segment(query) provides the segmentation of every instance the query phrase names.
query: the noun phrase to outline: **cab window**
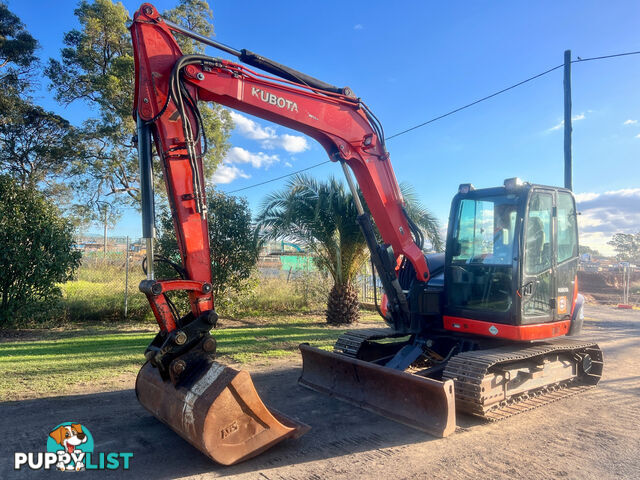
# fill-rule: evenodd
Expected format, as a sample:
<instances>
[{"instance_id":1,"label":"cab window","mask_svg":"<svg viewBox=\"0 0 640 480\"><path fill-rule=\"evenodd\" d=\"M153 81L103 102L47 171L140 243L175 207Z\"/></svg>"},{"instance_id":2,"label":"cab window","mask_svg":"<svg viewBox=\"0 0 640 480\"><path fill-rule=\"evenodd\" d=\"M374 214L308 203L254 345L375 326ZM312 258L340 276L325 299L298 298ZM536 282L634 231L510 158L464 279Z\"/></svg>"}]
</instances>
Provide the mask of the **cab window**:
<instances>
[{"instance_id":1,"label":"cab window","mask_svg":"<svg viewBox=\"0 0 640 480\"><path fill-rule=\"evenodd\" d=\"M448 280L447 301L449 306L467 310L507 312L511 309L513 302L513 273L514 241L518 215L519 197L513 194L467 198L461 200L456 213L452 236L452 257L447 276Z\"/></svg>"},{"instance_id":2,"label":"cab window","mask_svg":"<svg viewBox=\"0 0 640 480\"><path fill-rule=\"evenodd\" d=\"M577 236L578 236L575 205L572 196L566 192L559 192L557 200L558 243L557 258L558 264L578 255L578 247Z\"/></svg>"},{"instance_id":3,"label":"cab window","mask_svg":"<svg viewBox=\"0 0 640 480\"><path fill-rule=\"evenodd\" d=\"M453 263L504 265L511 265L513 258L513 245L517 214L517 199L513 196L497 196L480 199L463 199L460 204L454 234L454 252Z\"/></svg>"},{"instance_id":4,"label":"cab window","mask_svg":"<svg viewBox=\"0 0 640 480\"><path fill-rule=\"evenodd\" d=\"M551 194L536 192L531 195L527 220L525 243L525 270L527 275L536 275L551 268L552 262L551 256L552 240L552 211L553 203Z\"/></svg>"}]
</instances>

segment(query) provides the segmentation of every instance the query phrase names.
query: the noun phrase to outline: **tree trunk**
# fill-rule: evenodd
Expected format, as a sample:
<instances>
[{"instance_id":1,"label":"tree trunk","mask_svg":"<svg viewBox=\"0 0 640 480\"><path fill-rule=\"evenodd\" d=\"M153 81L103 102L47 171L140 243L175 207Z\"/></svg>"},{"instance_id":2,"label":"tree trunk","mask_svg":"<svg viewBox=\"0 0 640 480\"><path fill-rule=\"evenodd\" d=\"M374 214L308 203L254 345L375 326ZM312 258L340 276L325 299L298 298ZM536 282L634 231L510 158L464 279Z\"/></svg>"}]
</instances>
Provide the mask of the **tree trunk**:
<instances>
[{"instance_id":1,"label":"tree trunk","mask_svg":"<svg viewBox=\"0 0 640 480\"><path fill-rule=\"evenodd\" d=\"M3 314L4 317L4 313L8 311L8 287L3 290L2 295L2 303L0 309L0 310ZM2 319L5 320L7 319Z\"/></svg>"},{"instance_id":2,"label":"tree trunk","mask_svg":"<svg viewBox=\"0 0 640 480\"><path fill-rule=\"evenodd\" d=\"M335 283L329 294L326 315L327 323L335 325L349 324L357 322L359 318L359 305L357 289L351 283L341 284Z\"/></svg>"}]
</instances>

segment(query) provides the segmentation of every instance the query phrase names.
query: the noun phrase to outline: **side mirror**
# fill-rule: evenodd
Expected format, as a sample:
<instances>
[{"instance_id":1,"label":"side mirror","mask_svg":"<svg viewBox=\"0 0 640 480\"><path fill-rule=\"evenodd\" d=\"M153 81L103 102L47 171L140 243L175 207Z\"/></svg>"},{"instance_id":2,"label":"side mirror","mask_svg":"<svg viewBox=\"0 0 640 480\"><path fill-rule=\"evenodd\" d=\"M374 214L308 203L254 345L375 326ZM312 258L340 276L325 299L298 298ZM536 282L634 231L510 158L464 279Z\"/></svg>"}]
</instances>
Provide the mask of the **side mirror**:
<instances>
[{"instance_id":1,"label":"side mirror","mask_svg":"<svg viewBox=\"0 0 640 480\"><path fill-rule=\"evenodd\" d=\"M453 256L459 256L461 253L461 243L459 242L455 242L453 245Z\"/></svg>"}]
</instances>

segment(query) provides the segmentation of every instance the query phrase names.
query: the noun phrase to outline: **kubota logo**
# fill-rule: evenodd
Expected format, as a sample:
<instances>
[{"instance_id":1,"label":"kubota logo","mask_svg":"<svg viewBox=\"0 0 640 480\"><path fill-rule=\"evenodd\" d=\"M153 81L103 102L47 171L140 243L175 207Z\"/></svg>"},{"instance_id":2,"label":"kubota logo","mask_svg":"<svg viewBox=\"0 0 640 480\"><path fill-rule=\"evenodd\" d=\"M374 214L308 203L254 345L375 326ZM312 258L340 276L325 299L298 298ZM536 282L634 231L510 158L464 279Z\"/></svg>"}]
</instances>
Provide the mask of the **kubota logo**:
<instances>
[{"instance_id":1,"label":"kubota logo","mask_svg":"<svg viewBox=\"0 0 640 480\"><path fill-rule=\"evenodd\" d=\"M294 112L298 112L298 108L297 104L293 101L284 98L256 87L252 87L252 96L259 98L264 102L284 109L285 108L290 111Z\"/></svg>"}]
</instances>

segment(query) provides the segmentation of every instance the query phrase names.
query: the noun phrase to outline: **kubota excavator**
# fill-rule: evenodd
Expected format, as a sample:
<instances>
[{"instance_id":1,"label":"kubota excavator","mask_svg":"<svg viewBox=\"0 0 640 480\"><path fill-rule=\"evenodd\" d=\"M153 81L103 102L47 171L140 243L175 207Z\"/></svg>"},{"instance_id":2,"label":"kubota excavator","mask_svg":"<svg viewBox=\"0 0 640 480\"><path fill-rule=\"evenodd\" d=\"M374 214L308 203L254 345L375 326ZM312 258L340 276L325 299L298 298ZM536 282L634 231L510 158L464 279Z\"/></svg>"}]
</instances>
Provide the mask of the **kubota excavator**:
<instances>
[{"instance_id":1,"label":"kubota excavator","mask_svg":"<svg viewBox=\"0 0 640 480\"><path fill-rule=\"evenodd\" d=\"M490 419L501 419L597 385L604 363L598 344L563 338L581 332L584 302L577 285L578 240L575 201L569 190L506 180L501 188L476 189L470 184L461 185L451 207L445 254L423 254L423 234L407 214L385 145L382 127L369 108L347 88L338 88L249 51L233 49L161 18L154 6L144 3L134 16L131 28L135 61L135 115L140 166L143 230L146 241L146 279L140 283L161 329L144 354L148 360L137 377L136 392L142 405L209 457L225 465L248 459L282 440L303 434L309 427L264 406L247 372L237 371L214 361L216 342L210 331L218 322L213 302L202 157L207 146L197 101L214 102L295 129L316 139L343 169L359 214L358 220L384 293L379 310L389 328L349 331L339 338L332 353L302 345L303 369L299 384L334 396L435 435L446 436L455 430L455 409ZM162 280L154 278L154 262L167 260L153 254L154 212L152 181L152 145L154 140L166 184L183 265L173 264L180 279ZM184 35L221 50L266 73L260 73L238 63L202 55L183 55L172 33ZM166 293L185 290L190 300L190 312L181 316ZM355 176L367 208L362 204L351 171Z\"/></svg>"}]
</instances>

